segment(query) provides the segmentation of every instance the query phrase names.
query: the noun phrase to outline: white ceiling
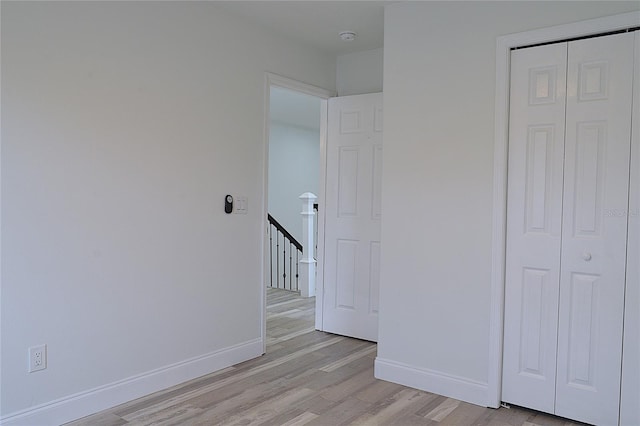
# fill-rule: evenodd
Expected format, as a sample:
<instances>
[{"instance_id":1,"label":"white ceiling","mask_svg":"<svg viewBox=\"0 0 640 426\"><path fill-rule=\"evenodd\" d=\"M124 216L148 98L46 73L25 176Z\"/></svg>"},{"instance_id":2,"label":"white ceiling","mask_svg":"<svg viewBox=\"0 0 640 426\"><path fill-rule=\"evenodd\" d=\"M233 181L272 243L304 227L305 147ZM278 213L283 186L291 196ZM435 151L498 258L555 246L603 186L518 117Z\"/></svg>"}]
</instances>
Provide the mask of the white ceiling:
<instances>
[{"instance_id":1,"label":"white ceiling","mask_svg":"<svg viewBox=\"0 0 640 426\"><path fill-rule=\"evenodd\" d=\"M333 55L339 55L383 47L383 24L384 6L392 1L236 1L216 1L217 6L230 13L288 38L295 39ZM354 41L346 42L340 40L339 33L346 30L353 31L358 35Z\"/></svg>"}]
</instances>

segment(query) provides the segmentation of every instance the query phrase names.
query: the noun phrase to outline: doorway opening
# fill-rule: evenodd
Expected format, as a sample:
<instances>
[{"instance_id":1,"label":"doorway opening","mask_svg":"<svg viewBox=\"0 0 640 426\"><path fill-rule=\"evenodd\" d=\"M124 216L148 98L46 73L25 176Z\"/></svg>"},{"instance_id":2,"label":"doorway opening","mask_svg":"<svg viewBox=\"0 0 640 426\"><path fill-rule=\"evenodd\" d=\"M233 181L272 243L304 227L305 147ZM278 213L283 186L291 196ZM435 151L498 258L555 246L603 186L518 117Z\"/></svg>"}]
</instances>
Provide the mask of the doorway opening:
<instances>
[{"instance_id":1,"label":"doorway opening","mask_svg":"<svg viewBox=\"0 0 640 426\"><path fill-rule=\"evenodd\" d=\"M327 99L334 94L329 91L269 73L265 77L264 186L263 273L260 290L262 298L262 334L265 353L268 345L320 328L322 322L317 320L318 304L314 292L302 288L306 282L302 275L303 237L302 201L299 197L304 193L313 193L317 198L316 203L321 207L323 198L324 166L324 153L327 121L326 117ZM323 238L322 213L317 213L314 218L317 244L317 281L320 291L322 284L322 244ZM299 293L308 294L309 298L302 298Z\"/></svg>"}]
</instances>

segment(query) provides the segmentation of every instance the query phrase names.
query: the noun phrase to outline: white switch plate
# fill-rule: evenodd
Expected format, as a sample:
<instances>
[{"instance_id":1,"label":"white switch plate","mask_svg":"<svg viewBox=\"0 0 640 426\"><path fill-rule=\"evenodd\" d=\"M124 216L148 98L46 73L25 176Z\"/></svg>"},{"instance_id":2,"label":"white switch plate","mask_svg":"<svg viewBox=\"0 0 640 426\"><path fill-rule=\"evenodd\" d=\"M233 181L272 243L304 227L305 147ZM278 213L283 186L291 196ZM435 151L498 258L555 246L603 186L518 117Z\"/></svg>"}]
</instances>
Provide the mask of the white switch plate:
<instances>
[{"instance_id":1,"label":"white switch plate","mask_svg":"<svg viewBox=\"0 0 640 426\"><path fill-rule=\"evenodd\" d=\"M248 208L248 197L246 196L235 196L234 199L234 213L237 214L247 214Z\"/></svg>"}]
</instances>

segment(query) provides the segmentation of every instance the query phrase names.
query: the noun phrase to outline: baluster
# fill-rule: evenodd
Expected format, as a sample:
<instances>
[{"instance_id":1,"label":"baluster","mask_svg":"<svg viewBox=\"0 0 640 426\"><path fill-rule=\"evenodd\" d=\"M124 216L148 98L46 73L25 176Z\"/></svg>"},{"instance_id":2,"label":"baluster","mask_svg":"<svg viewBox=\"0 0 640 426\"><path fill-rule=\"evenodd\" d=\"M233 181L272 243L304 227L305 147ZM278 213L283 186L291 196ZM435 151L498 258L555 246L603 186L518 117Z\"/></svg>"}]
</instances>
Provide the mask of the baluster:
<instances>
[{"instance_id":1,"label":"baluster","mask_svg":"<svg viewBox=\"0 0 640 426\"><path fill-rule=\"evenodd\" d=\"M270 222L269 225L269 240L270 244L269 248L270 260L270 287L273 287L273 270L272 251L273 251L272 244L272 234L273 226Z\"/></svg>"},{"instance_id":2,"label":"baluster","mask_svg":"<svg viewBox=\"0 0 640 426\"><path fill-rule=\"evenodd\" d=\"M296 290L299 290L299 250L296 250Z\"/></svg>"},{"instance_id":3,"label":"baluster","mask_svg":"<svg viewBox=\"0 0 640 426\"><path fill-rule=\"evenodd\" d=\"M276 273L276 288L280 288L279 283L279 236L279 232L280 231L276 230L276 249L277 257L276 266L277 264Z\"/></svg>"},{"instance_id":4,"label":"baluster","mask_svg":"<svg viewBox=\"0 0 640 426\"><path fill-rule=\"evenodd\" d=\"M292 285L292 244L290 240L289 245L289 273L290 271L289 278L289 282L290 290L293 290Z\"/></svg>"},{"instance_id":5,"label":"baluster","mask_svg":"<svg viewBox=\"0 0 640 426\"><path fill-rule=\"evenodd\" d=\"M283 289L286 289L286 276L287 278L286 269L286 248L285 239L286 237L283 232Z\"/></svg>"}]
</instances>

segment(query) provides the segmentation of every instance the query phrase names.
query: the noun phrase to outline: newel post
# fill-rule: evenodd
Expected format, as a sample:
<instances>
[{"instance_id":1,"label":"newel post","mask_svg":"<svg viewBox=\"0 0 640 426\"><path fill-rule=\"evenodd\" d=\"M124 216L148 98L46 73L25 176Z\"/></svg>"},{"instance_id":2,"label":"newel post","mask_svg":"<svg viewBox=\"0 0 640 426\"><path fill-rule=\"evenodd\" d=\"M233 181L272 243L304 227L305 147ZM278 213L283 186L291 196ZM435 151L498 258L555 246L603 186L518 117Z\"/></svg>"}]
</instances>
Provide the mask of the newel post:
<instances>
[{"instance_id":1,"label":"newel post","mask_svg":"<svg viewBox=\"0 0 640 426\"><path fill-rule=\"evenodd\" d=\"M314 238L314 220L315 214L313 206L317 196L310 192L306 192L299 197L302 201L302 227L303 235L302 239L303 253L302 259L300 262L301 286L300 284L301 296L306 297L311 297L315 296L316 261L314 258L314 249L315 245Z\"/></svg>"}]
</instances>

